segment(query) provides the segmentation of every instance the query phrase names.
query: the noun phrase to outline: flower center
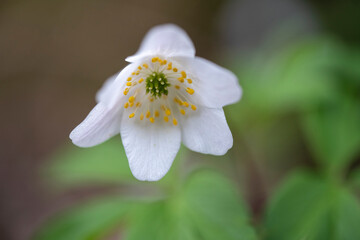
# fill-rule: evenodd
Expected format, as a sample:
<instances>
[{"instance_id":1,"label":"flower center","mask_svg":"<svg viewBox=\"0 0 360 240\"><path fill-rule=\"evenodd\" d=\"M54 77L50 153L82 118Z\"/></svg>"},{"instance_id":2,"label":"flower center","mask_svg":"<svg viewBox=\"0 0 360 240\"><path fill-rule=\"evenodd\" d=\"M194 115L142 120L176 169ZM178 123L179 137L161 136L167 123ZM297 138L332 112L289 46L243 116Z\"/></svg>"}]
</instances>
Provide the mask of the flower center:
<instances>
[{"instance_id":1,"label":"flower center","mask_svg":"<svg viewBox=\"0 0 360 240\"><path fill-rule=\"evenodd\" d=\"M156 98L160 98L163 94L167 96L168 94L168 88L170 85L164 73L160 72L153 72L151 75L146 78L146 93L151 95Z\"/></svg>"},{"instance_id":2,"label":"flower center","mask_svg":"<svg viewBox=\"0 0 360 240\"><path fill-rule=\"evenodd\" d=\"M178 125L178 120L181 115L188 116L187 110L192 111L196 111L196 107L193 103L193 95L195 91L191 86L195 84L188 73L178 68L173 63L158 57L154 57L149 61L144 62L126 79L126 87L124 90L124 95L129 95L128 100L124 105L125 111L128 111L129 118L135 118L135 121L148 119L151 124L162 119L164 124L170 122L174 125Z\"/></svg>"}]
</instances>

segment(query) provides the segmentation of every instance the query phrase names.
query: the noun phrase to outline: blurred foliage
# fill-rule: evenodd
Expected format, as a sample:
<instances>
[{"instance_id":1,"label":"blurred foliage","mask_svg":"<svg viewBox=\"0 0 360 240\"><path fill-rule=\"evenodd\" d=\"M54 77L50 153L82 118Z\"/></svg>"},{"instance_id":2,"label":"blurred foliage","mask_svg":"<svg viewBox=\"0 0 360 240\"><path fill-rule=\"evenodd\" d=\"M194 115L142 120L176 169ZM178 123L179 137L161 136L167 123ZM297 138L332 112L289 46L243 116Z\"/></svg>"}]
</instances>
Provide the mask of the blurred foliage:
<instances>
[{"instance_id":1,"label":"blurred foliage","mask_svg":"<svg viewBox=\"0 0 360 240\"><path fill-rule=\"evenodd\" d=\"M358 201L347 189L328 179L326 180L312 173L306 172L293 173L290 178L285 180L285 184L277 191L269 205L264 227L267 232L267 239L272 240L285 239L289 240L302 239L316 240L327 239L336 239L343 240L360 239L360 230L357 226L360 221L360 206Z\"/></svg>"},{"instance_id":2,"label":"blurred foliage","mask_svg":"<svg viewBox=\"0 0 360 240\"><path fill-rule=\"evenodd\" d=\"M90 183L116 183L133 181L133 177L129 169L127 161L121 161L121 159L126 159L125 150L121 147L121 143L118 139L109 141L105 144L99 145L93 148L78 148L74 146L59 150L59 153L55 155L52 165L47 170L48 177L52 178L52 183L59 187L65 188L68 187L75 187Z\"/></svg>"},{"instance_id":3,"label":"blurred foliage","mask_svg":"<svg viewBox=\"0 0 360 240\"><path fill-rule=\"evenodd\" d=\"M133 190L142 185L159 190L139 198L127 192L108 197L99 197L95 200L72 208L50 219L36 234L34 239L68 239L100 239L114 232L120 232L123 239L205 239L244 239L295 240L299 239L316 240L324 239L345 240L360 239L360 231L357 225L360 221L360 204L357 197L360 187L360 170L356 163L360 148L360 50L346 46L332 38L324 36L304 39L288 45L280 46L269 45L251 57L239 62L235 68L245 95L240 103L227 107L227 117L236 140L233 149L228 157L235 161L245 158L244 152L251 148L251 158L258 166L265 165L268 160L274 169L293 161L286 156L289 147L307 163L302 165L303 169L291 172L281 173L288 175L270 195L265 208L262 221L254 221L257 225L252 228L246 204L238 192L235 185L216 170L194 170L187 165L192 160L183 147L179 153L169 174L157 183L139 183L131 175L122 146L117 140L112 140L91 149L73 149L58 154L52 164L46 171L51 180L62 188L79 187L90 183L130 185ZM284 135L287 126L300 129L293 135ZM271 148L272 159L266 146L270 142L277 142L276 149ZM306 145L307 149L299 151L299 139ZM276 122L281 127L270 131ZM259 229L257 236L254 229ZM247 146L239 146L240 142Z\"/></svg>"},{"instance_id":4,"label":"blurred foliage","mask_svg":"<svg viewBox=\"0 0 360 240\"><path fill-rule=\"evenodd\" d=\"M192 174L180 188L172 189L166 196L156 199L145 197L141 199L130 197L126 200L121 196L116 195L105 199L98 199L94 202L84 204L77 208L71 209L49 221L46 226L35 235L34 239L74 240L83 239L100 239L113 231L120 231L125 239L133 240L140 239L234 239L256 239L253 229L249 226L247 213L240 198L231 182L219 174L209 170L202 170Z\"/></svg>"}]
</instances>

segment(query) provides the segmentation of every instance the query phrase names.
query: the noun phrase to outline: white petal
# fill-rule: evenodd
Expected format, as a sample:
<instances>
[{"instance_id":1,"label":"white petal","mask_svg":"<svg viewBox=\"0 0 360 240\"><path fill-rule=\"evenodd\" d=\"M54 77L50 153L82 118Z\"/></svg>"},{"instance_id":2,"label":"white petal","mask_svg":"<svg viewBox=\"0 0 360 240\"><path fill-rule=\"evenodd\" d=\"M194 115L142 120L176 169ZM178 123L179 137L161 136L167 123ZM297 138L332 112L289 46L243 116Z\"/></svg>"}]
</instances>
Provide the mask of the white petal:
<instances>
[{"instance_id":1,"label":"white petal","mask_svg":"<svg viewBox=\"0 0 360 240\"><path fill-rule=\"evenodd\" d=\"M80 147L90 147L101 143L105 141L111 137L119 133L121 118L121 113L119 108L107 108L107 106L99 102L92 110L82 123L79 124L70 134L70 138L74 144Z\"/></svg>"},{"instance_id":2,"label":"white petal","mask_svg":"<svg viewBox=\"0 0 360 240\"><path fill-rule=\"evenodd\" d=\"M127 66L122 70L120 72L113 81L111 84L111 81L112 77L105 82L103 86L99 91L97 94L96 98L104 104L109 108L113 108L120 105L122 106L127 100L127 98L123 93L123 92L126 87L126 79L131 76L131 73L136 69L138 65L136 63L132 63Z\"/></svg>"},{"instance_id":3,"label":"white petal","mask_svg":"<svg viewBox=\"0 0 360 240\"><path fill-rule=\"evenodd\" d=\"M232 72L212 62L202 58L198 57L194 59L184 58L180 58L180 64L183 64L186 69L196 76L197 80L196 83L196 87L194 96L200 97L202 105L211 108L220 108L226 105L232 104L240 100L242 93L242 91L237 78Z\"/></svg>"},{"instance_id":4,"label":"white petal","mask_svg":"<svg viewBox=\"0 0 360 240\"><path fill-rule=\"evenodd\" d=\"M104 101L107 97L108 94L111 94L111 89L113 88L112 84L114 83L116 78L117 78L120 73L120 72L108 78L104 83L101 88L100 88L96 94L96 102L99 103L100 101Z\"/></svg>"},{"instance_id":5,"label":"white petal","mask_svg":"<svg viewBox=\"0 0 360 240\"><path fill-rule=\"evenodd\" d=\"M132 173L138 179L144 181L156 181L160 179L168 172L179 149L181 141L180 129L176 126L166 126L154 123L153 125L149 121L136 124L135 119L130 119L124 115L120 131L123 143Z\"/></svg>"},{"instance_id":6,"label":"white petal","mask_svg":"<svg viewBox=\"0 0 360 240\"><path fill-rule=\"evenodd\" d=\"M207 154L219 155L223 155L232 147L233 143L233 138L227 123L225 117L224 113L222 109L211 109L201 107L203 108L199 108L187 118L181 119L182 137L182 141L186 147L194 151Z\"/></svg>"},{"instance_id":7,"label":"white petal","mask_svg":"<svg viewBox=\"0 0 360 240\"><path fill-rule=\"evenodd\" d=\"M135 55L126 58L126 61L133 62L138 60L144 57L154 55L162 55L167 57L178 56L195 57L195 49L193 44L191 40L184 30L177 26L173 24L166 24L164 25L156 26L149 31L145 37L139 49Z\"/></svg>"}]
</instances>

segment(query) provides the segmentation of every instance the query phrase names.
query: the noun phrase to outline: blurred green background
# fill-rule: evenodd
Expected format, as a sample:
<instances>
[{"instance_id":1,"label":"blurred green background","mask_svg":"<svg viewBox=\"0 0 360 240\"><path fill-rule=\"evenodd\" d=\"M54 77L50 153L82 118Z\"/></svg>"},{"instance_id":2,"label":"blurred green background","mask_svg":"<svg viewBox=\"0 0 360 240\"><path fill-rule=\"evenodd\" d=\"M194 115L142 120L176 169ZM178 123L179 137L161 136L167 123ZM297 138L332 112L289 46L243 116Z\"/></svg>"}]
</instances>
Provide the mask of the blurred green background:
<instances>
[{"instance_id":1,"label":"blurred green background","mask_svg":"<svg viewBox=\"0 0 360 240\"><path fill-rule=\"evenodd\" d=\"M33 0L2 0L0 5L0 104L2 111L0 122L0 240L73 240L120 239L251 240L255 239L276 240L360 240L360 1L288 0L192 0L174 1L158 0L110 1L89 0L55 1ZM168 22L178 24L186 30L195 44L198 55L209 59L235 72L243 89L243 97L240 102L225 108L227 119L234 137L234 147L224 156L218 157L194 153L182 147L169 173L159 183L138 182L131 174L119 136L93 148L81 149L73 146L67 136L95 104L95 93L105 79L127 65L123 59L136 51L146 31L155 25Z\"/></svg>"}]
</instances>

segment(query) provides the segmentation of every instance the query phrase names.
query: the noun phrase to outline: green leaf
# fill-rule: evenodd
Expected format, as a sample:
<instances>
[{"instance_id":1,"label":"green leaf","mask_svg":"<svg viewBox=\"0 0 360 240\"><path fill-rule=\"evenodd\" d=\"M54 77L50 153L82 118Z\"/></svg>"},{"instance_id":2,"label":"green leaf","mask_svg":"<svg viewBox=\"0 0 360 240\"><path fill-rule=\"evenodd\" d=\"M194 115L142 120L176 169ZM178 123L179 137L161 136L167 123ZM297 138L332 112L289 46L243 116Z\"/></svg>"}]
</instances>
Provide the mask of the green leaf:
<instances>
[{"instance_id":1,"label":"green leaf","mask_svg":"<svg viewBox=\"0 0 360 240\"><path fill-rule=\"evenodd\" d=\"M249 225L246 211L241 200L234 187L229 181L220 175L210 171L201 171L193 174L186 182L184 188L179 189L164 199L145 205L137 210L133 215L129 223L130 227L126 234L125 240L136 240L149 239L166 240L170 239L187 240L196 240L200 239L207 240L217 239L230 240L251 240L256 239L254 231Z\"/></svg>"},{"instance_id":2,"label":"green leaf","mask_svg":"<svg viewBox=\"0 0 360 240\"><path fill-rule=\"evenodd\" d=\"M188 181L185 190L186 208L190 217L196 226L203 239L209 240L213 239L238 240L247 240L256 239L254 230L252 228L249 224L249 219L243 203L234 186L224 177L214 172L208 171L196 172Z\"/></svg>"},{"instance_id":3,"label":"green leaf","mask_svg":"<svg viewBox=\"0 0 360 240\"><path fill-rule=\"evenodd\" d=\"M353 240L360 239L360 229L356 226L360 221L360 204L347 190L331 182L328 182L323 179L307 173L297 173L290 177L270 201L265 220L265 227L266 235L265 239L272 240L296 240L300 239L315 240L326 240L330 239L335 240Z\"/></svg>"},{"instance_id":4,"label":"green leaf","mask_svg":"<svg viewBox=\"0 0 360 240\"><path fill-rule=\"evenodd\" d=\"M255 58L242 62L242 66L237 73L244 90L244 97L243 101L254 111L276 113L309 107L319 102L330 99L336 93L334 83L334 76L329 73L329 69L337 65L337 59L342 53L336 44L326 39L318 39L306 40L300 41L296 44L284 47L278 52L267 55L262 52Z\"/></svg>"},{"instance_id":5,"label":"green leaf","mask_svg":"<svg viewBox=\"0 0 360 240\"><path fill-rule=\"evenodd\" d=\"M132 219L128 231L125 235L125 240L136 240L149 239L166 240L170 239L177 240L197 240L196 233L194 229L182 211L177 211L176 206L169 202L169 198L166 201L162 200L145 205L141 208L138 208L136 212L132 215Z\"/></svg>"},{"instance_id":6,"label":"green leaf","mask_svg":"<svg viewBox=\"0 0 360 240\"><path fill-rule=\"evenodd\" d=\"M353 98L344 96L337 99L337 101L331 104L326 105L311 113L307 114L304 118L304 128L309 142L315 155L316 159L324 165L329 167L331 171L343 168L353 159L360 149L360 101Z\"/></svg>"},{"instance_id":7,"label":"green leaf","mask_svg":"<svg viewBox=\"0 0 360 240\"><path fill-rule=\"evenodd\" d=\"M59 186L64 187L75 187L86 184L95 183L117 183L125 181L134 181L134 179L129 168L127 159L121 142L115 138L97 146L90 148L80 148L73 145L69 146L63 150L60 150L58 154L50 161L50 165L45 169L45 174L54 182Z\"/></svg>"},{"instance_id":8,"label":"green leaf","mask_svg":"<svg viewBox=\"0 0 360 240\"><path fill-rule=\"evenodd\" d=\"M354 169L351 173L349 179L350 177L350 183L355 189L356 190L360 193L360 168L358 168Z\"/></svg>"},{"instance_id":9,"label":"green leaf","mask_svg":"<svg viewBox=\"0 0 360 240\"><path fill-rule=\"evenodd\" d=\"M35 233L34 240L93 240L100 239L113 230L120 227L120 224L124 217L132 208L134 204L122 199L120 199L116 196L108 199L99 199L90 203L87 203L79 207L74 207L51 219L40 229Z\"/></svg>"}]
</instances>

